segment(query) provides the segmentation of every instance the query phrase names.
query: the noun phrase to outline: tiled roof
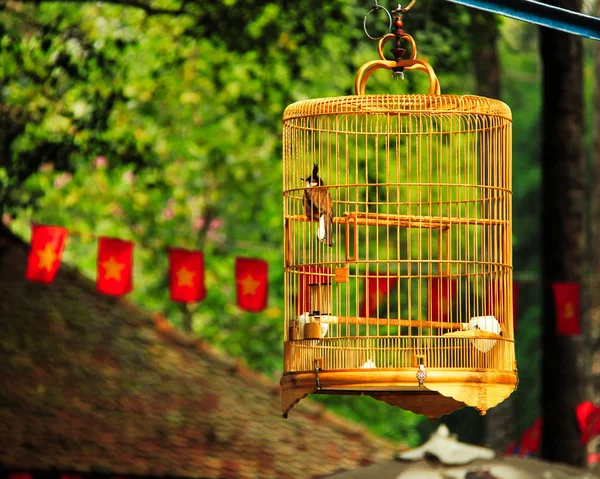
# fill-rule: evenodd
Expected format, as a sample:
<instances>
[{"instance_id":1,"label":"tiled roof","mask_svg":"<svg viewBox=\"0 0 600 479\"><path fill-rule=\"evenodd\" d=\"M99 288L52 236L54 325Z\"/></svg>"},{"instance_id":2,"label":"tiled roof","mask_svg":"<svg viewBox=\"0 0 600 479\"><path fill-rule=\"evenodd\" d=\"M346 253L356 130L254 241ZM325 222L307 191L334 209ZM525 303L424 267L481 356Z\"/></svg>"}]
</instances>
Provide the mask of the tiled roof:
<instances>
[{"instance_id":1,"label":"tiled roof","mask_svg":"<svg viewBox=\"0 0 600 479\"><path fill-rule=\"evenodd\" d=\"M27 246L0 228L0 465L9 469L96 472L119 475L168 476L196 478L290 478L315 477L391 459L397 447L370 434L361 426L353 425L309 401L302 401L286 421L279 412L279 385L218 352L203 341L177 332L160 314L153 317L124 300L96 294L93 282L63 264L55 282L48 287L24 281Z\"/></svg>"}]
</instances>

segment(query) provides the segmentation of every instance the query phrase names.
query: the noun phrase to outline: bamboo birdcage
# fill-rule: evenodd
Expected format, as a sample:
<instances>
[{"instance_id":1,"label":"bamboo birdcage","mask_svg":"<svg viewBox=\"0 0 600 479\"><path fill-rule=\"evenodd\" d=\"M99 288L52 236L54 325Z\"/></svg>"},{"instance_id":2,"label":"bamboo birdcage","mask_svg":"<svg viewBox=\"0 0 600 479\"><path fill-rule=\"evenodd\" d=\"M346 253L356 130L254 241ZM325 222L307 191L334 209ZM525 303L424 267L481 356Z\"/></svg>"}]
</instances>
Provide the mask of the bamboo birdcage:
<instances>
[{"instance_id":1,"label":"bamboo birdcage","mask_svg":"<svg viewBox=\"0 0 600 479\"><path fill-rule=\"evenodd\" d=\"M283 416L308 393L363 394L433 418L469 405L484 413L510 395L517 384L512 312L511 167L511 112L501 101L474 96L441 95L438 80L429 64L416 59L416 47L410 35L401 34L413 46L410 60L386 61L381 50L391 34L379 41L380 60L365 64L357 73L354 96L306 100L290 105L283 115L283 152L285 307L284 373L281 380ZM380 68L399 69L423 71L429 75L430 90L428 95L364 95L369 74ZM319 218L307 214L304 199L306 189L328 192L333 204L333 246L318 240ZM315 164L325 185L308 188L301 179L309 176Z\"/></svg>"}]
</instances>

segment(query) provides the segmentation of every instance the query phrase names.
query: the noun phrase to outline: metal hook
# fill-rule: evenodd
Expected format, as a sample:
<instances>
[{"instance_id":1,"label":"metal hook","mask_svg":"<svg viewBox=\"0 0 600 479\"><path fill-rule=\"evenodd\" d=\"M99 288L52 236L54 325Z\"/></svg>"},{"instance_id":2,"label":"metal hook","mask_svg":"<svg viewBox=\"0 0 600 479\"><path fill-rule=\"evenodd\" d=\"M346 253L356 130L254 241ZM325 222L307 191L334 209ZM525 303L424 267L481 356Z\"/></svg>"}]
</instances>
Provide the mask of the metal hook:
<instances>
[{"instance_id":1,"label":"metal hook","mask_svg":"<svg viewBox=\"0 0 600 479\"><path fill-rule=\"evenodd\" d=\"M376 0L374 0L374 5L365 16L363 22L363 28L365 33L367 37L373 40L378 40L382 38L390 32L392 28L393 21L392 16L388 9L378 4ZM383 10L387 14L389 23L388 27L385 33L378 37L374 37L369 34L367 27L367 20L370 14L378 10Z\"/></svg>"},{"instance_id":2,"label":"metal hook","mask_svg":"<svg viewBox=\"0 0 600 479\"><path fill-rule=\"evenodd\" d=\"M316 388L317 390L321 390L322 389L319 377L319 371L321 368L321 364L319 360L320 359L315 359L315 368L316 384Z\"/></svg>"},{"instance_id":3,"label":"metal hook","mask_svg":"<svg viewBox=\"0 0 600 479\"><path fill-rule=\"evenodd\" d=\"M424 381L427 377L427 373L423 364L420 364L416 376L418 380L419 384L419 386L423 386L424 385Z\"/></svg>"},{"instance_id":4,"label":"metal hook","mask_svg":"<svg viewBox=\"0 0 600 479\"><path fill-rule=\"evenodd\" d=\"M404 80L404 72L402 71L393 71L392 69L392 78L398 81L399 79Z\"/></svg>"}]
</instances>

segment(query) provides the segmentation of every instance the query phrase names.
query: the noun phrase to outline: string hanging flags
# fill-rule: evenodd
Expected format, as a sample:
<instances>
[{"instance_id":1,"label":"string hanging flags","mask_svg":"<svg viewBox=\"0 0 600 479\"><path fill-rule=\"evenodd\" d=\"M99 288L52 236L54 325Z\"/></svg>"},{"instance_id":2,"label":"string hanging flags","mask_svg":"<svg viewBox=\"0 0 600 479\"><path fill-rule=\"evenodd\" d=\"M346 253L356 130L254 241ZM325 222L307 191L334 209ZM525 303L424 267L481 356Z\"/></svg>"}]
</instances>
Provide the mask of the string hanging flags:
<instances>
[{"instance_id":1,"label":"string hanging flags","mask_svg":"<svg viewBox=\"0 0 600 479\"><path fill-rule=\"evenodd\" d=\"M27 263L26 280L47 284L52 283L60 267L63 251L68 235L68 231L64 228L58 226L42 225L33 224L32 231L31 245Z\"/></svg>"},{"instance_id":2,"label":"string hanging flags","mask_svg":"<svg viewBox=\"0 0 600 479\"><path fill-rule=\"evenodd\" d=\"M125 295L133 290L133 260L135 243L117 238L96 236L92 234L92 238L97 239L96 282L96 290L100 293L112 296ZM55 278L62 261L62 255L69 234L82 237L84 234L58 226L33 224L25 279L49 285ZM204 300L207 294L205 280L205 264L203 252L174 247L167 249L168 261L169 295L171 300L184 303L199 302ZM268 262L264 260L238 257L235 264L235 272L237 299L238 306L246 311L259 312L267 308L268 298ZM308 284L306 290L307 304L309 295Z\"/></svg>"},{"instance_id":3,"label":"string hanging flags","mask_svg":"<svg viewBox=\"0 0 600 479\"><path fill-rule=\"evenodd\" d=\"M204 260L203 253L198 251L194 251L178 248L172 248L168 250L169 262L169 273L170 295L172 300L186 303L202 301L206 295L204 275Z\"/></svg>"},{"instance_id":4,"label":"string hanging flags","mask_svg":"<svg viewBox=\"0 0 600 479\"><path fill-rule=\"evenodd\" d=\"M126 294L132 290L133 243L115 238L100 237L98 243L97 274L97 291L107 295L118 296Z\"/></svg>"}]
</instances>

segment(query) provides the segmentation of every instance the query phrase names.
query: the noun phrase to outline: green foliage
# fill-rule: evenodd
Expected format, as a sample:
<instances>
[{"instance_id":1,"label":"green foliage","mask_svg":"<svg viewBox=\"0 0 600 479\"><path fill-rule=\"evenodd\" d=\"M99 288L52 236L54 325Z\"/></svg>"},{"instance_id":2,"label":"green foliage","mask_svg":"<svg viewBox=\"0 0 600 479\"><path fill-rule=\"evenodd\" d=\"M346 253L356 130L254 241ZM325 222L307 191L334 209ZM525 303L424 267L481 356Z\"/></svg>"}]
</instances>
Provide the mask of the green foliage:
<instances>
[{"instance_id":1,"label":"green foliage","mask_svg":"<svg viewBox=\"0 0 600 479\"><path fill-rule=\"evenodd\" d=\"M30 221L63 225L80 234L69 239L64 260L95 278L96 244L93 235L115 236L136 241L133 300L149 310L163 311L174 323L183 326L184 313L192 313L194 332L231 354L245 359L249 365L275 376L281 371L283 290L281 198L281 116L286 104L305 98L351 94L355 70L364 62L376 58L376 45L363 37L362 18L371 5L353 2L304 0L298 3L226 0L211 3L164 0L159 8L187 12L163 16L107 3L74 4L42 1L35 5L0 6L5 14L0 20L0 209L18 217L11 227L27 237ZM515 262L518 268L538 272L536 209L539 174L536 153L538 148L539 76L536 54L514 22L506 24L502 44L504 93L515 114L515 206L515 228ZM473 92L467 10L447 2L420 2L405 18L405 29L416 37L420 56L433 64L445 94ZM168 300L166 247L176 245L205 251L208 298L186 311ZM413 444L417 443L416 427L422 418L369 399L324 397L326 404L357 420L365 421L372 430ZM270 262L269 310L258 315L241 312L235 305L234 260L236 255L262 257ZM535 412L536 372L540 359L530 354L538 337L535 293L527 296L527 306L519 308L518 350L521 376L529 381L518 393L521 404ZM389 75L378 71L369 84L368 92L423 92L428 88L426 75L409 73L405 82L391 83Z\"/></svg>"},{"instance_id":2,"label":"green foliage","mask_svg":"<svg viewBox=\"0 0 600 479\"><path fill-rule=\"evenodd\" d=\"M389 406L385 403L366 396L341 396L313 395L312 398L321 402L354 421L364 423L374 433L400 441L408 445L415 446L422 442L419 433L419 425L424 422L424 417L398 408Z\"/></svg>"}]
</instances>

